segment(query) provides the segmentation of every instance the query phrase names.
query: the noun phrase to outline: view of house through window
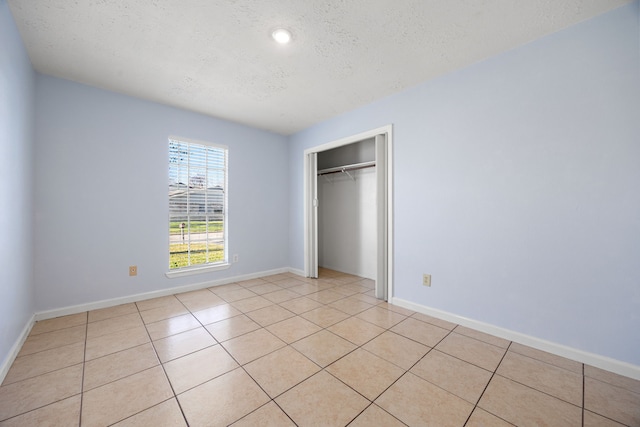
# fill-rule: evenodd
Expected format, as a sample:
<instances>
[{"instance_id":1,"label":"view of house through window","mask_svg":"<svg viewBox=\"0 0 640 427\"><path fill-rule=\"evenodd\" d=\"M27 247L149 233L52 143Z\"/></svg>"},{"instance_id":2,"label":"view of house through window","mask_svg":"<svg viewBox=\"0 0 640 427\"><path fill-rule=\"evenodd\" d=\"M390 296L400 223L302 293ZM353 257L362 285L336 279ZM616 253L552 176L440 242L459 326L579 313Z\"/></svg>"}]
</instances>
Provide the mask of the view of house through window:
<instances>
[{"instance_id":1,"label":"view of house through window","mask_svg":"<svg viewBox=\"0 0 640 427\"><path fill-rule=\"evenodd\" d=\"M227 147L197 143L169 138L169 232L170 236L169 249L169 269L177 269L192 266L201 266L207 264L221 264L227 262L226 240L227 160Z\"/></svg>"}]
</instances>

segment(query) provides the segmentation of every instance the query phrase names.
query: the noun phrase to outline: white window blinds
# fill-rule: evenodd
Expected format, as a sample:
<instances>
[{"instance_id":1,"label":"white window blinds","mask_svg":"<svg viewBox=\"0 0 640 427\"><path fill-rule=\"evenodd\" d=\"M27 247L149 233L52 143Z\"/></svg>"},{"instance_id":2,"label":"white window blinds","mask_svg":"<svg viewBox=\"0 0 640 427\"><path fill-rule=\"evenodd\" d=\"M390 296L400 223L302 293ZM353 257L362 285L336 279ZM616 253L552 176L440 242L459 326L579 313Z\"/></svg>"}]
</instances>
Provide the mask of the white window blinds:
<instances>
[{"instance_id":1,"label":"white window blinds","mask_svg":"<svg viewBox=\"0 0 640 427\"><path fill-rule=\"evenodd\" d=\"M226 231L227 217L227 159L228 151L226 147L197 143L169 138L169 232L170 236L169 249L169 264L170 270L202 265L227 263L227 235Z\"/></svg>"}]
</instances>

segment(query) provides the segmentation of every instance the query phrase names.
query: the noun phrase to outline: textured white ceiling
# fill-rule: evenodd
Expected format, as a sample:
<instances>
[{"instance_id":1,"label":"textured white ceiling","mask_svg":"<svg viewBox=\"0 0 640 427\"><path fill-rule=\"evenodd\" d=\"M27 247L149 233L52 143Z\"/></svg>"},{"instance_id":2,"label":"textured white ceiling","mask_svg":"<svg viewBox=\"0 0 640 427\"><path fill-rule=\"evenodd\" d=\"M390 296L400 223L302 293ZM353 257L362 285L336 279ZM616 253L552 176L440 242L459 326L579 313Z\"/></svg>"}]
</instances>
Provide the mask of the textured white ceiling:
<instances>
[{"instance_id":1,"label":"textured white ceiling","mask_svg":"<svg viewBox=\"0 0 640 427\"><path fill-rule=\"evenodd\" d=\"M290 134L333 116L427 80L515 47L627 3L632 0L7 0L35 69L40 72L285 134ZM270 37L271 30L281 26L291 29L294 41L288 46L277 45Z\"/></svg>"}]
</instances>

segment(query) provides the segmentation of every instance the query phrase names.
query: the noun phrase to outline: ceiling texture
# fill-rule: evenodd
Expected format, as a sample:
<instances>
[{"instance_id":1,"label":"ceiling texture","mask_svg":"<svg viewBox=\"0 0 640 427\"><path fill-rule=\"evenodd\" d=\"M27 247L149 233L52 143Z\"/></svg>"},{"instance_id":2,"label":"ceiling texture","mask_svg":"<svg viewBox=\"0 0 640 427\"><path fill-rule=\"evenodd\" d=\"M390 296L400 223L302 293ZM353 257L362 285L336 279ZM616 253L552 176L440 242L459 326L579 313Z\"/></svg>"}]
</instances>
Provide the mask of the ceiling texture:
<instances>
[{"instance_id":1,"label":"ceiling texture","mask_svg":"<svg viewBox=\"0 0 640 427\"><path fill-rule=\"evenodd\" d=\"M286 135L420 83L503 52L630 2L632 0L7 0L33 65L38 72L229 120ZM279 26L292 31L293 39L289 45L277 45L269 35Z\"/></svg>"}]
</instances>

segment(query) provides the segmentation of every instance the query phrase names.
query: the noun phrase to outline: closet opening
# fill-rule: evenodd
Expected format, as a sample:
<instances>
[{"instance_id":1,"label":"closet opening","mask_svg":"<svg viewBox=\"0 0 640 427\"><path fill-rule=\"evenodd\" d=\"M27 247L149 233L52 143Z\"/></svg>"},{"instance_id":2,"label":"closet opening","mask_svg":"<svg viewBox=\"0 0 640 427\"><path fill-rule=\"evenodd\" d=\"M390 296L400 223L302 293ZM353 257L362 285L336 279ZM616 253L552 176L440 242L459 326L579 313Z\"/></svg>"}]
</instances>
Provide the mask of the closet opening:
<instances>
[{"instance_id":1,"label":"closet opening","mask_svg":"<svg viewBox=\"0 0 640 427\"><path fill-rule=\"evenodd\" d=\"M307 149L304 154L305 198L305 276L318 278L318 268L321 267L374 280L376 298L388 301L392 296L392 265L391 240L392 226L391 191L392 187L391 160L392 126L380 128Z\"/></svg>"}]
</instances>

